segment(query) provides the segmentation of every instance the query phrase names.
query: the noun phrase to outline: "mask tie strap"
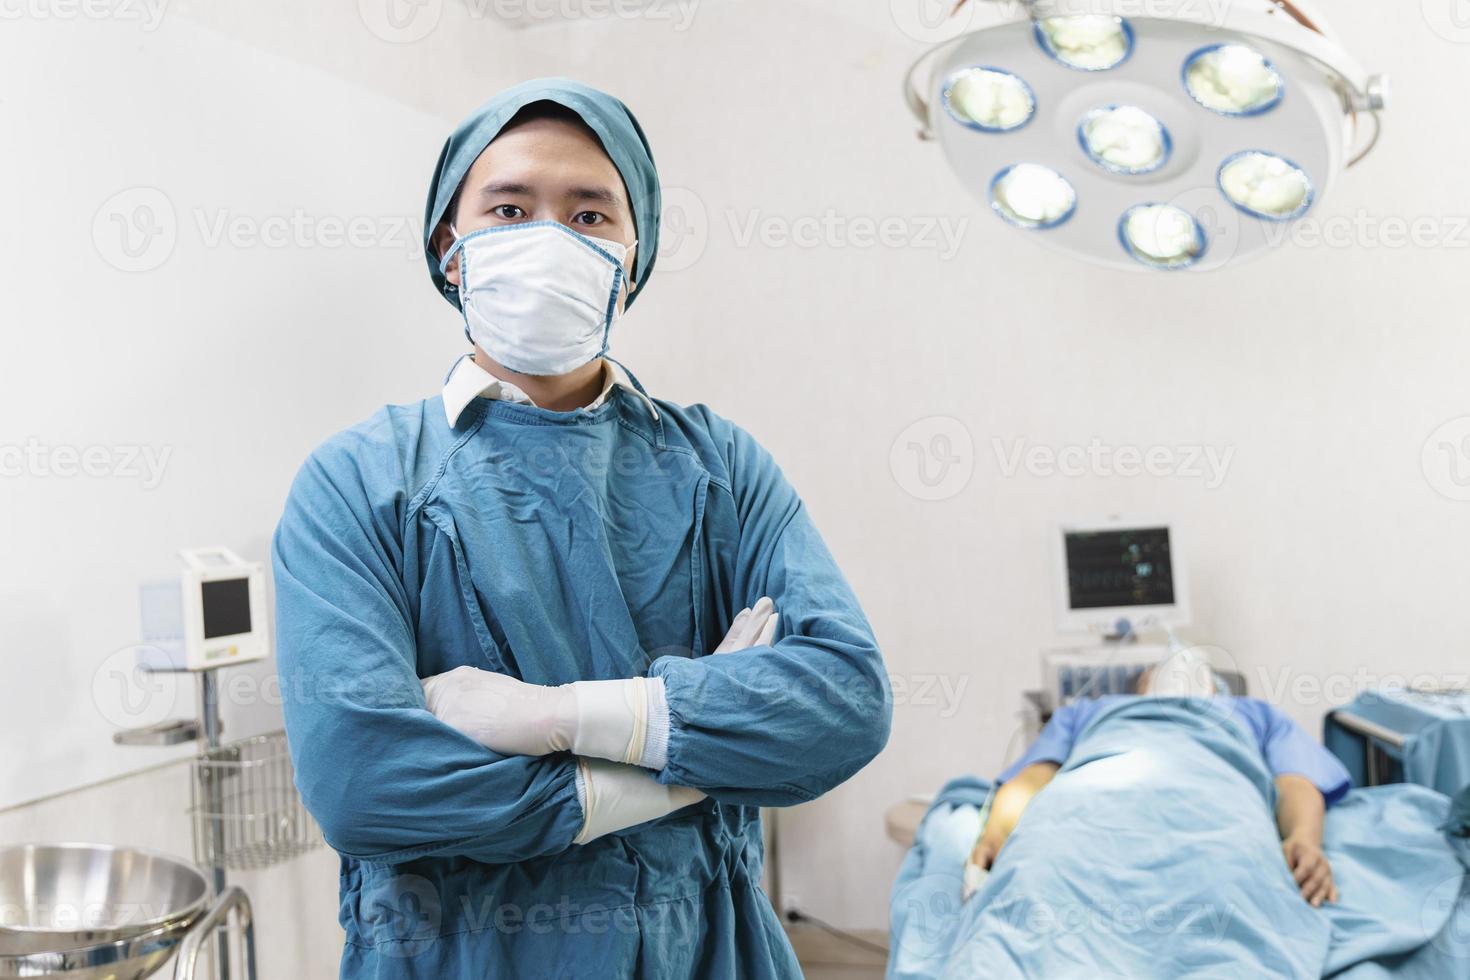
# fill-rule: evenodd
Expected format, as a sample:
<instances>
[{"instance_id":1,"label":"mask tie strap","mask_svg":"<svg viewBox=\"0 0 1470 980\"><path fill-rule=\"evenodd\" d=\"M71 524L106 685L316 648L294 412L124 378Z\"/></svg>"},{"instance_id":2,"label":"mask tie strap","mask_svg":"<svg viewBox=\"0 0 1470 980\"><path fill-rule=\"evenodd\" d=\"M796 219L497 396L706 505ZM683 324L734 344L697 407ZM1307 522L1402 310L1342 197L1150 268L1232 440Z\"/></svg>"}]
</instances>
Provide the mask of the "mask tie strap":
<instances>
[{"instance_id":1,"label":"mask tie strap","mask_svg":"<svg viewBox=\"0 0 1470 980\"><path fill-rule=\"evenodd\" d=\"M450 261L463 249L464 239L457 231L451 222L448 228L455 239L450 248L439 261L439 274L445 278L444 289L446 293L459 291L457 287L447 281L447 268Z\"/></svg>"},{"instance_id":2,"label":"mask tie strap","mask_svg":"<svg viewBox=\"0 0 1470 980\"><path fill-rule=\"evenodd\" d=\"M627 377L634 387L645 399L645 407L649 409L652 416L656 432L656 445L660 448L666 448L663 422L660 414L652 407L651 400L644 387L635 376L622 362L606 356L605 359L617 365Z\"/></svg>"},{"instance_id":3,"label":"mask tie strap","mask_svg":"<svg viewBox=\"0 0 1470 980\"><path fill-rule=\"evenodd\" d=\"M460 291L458 287L448 281L447 276L447 267L450 260L462 250L464 239L460 236L452 223L448 227L455 239L451 247L440 260L439 271L444 280L443 291L446 296L452 296ZM464 310L462 305L456 298L455 305L459 307L465 320L464 335L473 348L475 342L469 328L467 314ZM461 263L461 277L463 282L463 263Z\"/></svg>"}]
</instances>

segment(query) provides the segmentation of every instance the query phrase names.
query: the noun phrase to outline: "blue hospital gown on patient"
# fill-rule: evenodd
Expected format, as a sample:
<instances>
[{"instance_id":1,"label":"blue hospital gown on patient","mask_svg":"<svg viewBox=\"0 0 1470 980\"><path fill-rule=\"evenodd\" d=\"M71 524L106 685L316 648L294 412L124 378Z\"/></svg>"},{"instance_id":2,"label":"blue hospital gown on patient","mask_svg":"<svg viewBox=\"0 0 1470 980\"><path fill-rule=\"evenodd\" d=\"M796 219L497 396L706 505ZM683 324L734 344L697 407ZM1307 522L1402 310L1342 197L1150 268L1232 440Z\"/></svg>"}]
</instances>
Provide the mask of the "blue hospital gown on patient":
<instances>
[{"instance_id":1,"label":"blue hospital gown on patient","mask_svg":"<svg viewBox=\"0 0 1470 980\"><path fill-rule=\"evenodd\" d=\"M1207 700L1210 707L1242 724L1253 740L1272 776L1295 774L1308 779L1320 790L1329 806L1341 800L1350 789L1350 777L1342 763L1279 709L1260 699L1221 695ZM1040 735L1021 757L997 778L997 785L1013 779L1022 769L1039 762L1065 763L1079 737L1099 714L1113 705L1142 699L1136 695L1106 695L1092 699L1083 699L1057 709Z\"/></svg>"},{"instance_id":2,"label":"blue hospital gown on patient","mask_svg":"<svg viewBox=\"0 0 1470 980\"><path fill-rule=\"evenodd\" d=\"M279 667L290 747L303 800L340 856L344 978L799 977L799 968L760 883L763 854L757 807L793 805L818 797L862 768L885 745L891 718L890 688L870 627L800 501L771 459L745 432L703 408L656 402L658 418L638 396L619 388L598 408L564 413L478 398L451 429L440 398L387 408L316 449L296 478L274 542ZM583 823L571 755L501 757L437 720L426 710L419 679L466 664L544 685L645 675L664 678L671 721L664 781L701 788L710 798L671 815L576 847L571 842ZM708 657L738 611L764 594L774 597L782 627L775 645Z\"/></svg>"}]
</instances>

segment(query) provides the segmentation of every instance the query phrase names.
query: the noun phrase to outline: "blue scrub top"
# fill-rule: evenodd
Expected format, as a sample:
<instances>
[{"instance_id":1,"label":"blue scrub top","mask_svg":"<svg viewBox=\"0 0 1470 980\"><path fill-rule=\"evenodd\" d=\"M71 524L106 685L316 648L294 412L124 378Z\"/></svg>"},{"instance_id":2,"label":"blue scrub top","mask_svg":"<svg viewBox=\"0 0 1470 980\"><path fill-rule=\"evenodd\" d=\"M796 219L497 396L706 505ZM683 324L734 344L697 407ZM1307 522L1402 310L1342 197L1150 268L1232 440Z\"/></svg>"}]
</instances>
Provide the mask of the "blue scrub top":
<instances>
[{"instance_id":1,"label":"blue scrub top","mask_svg":"<svg viewBox=\"0 0 1470 980\"><path fill-rule=\"evenodd\" d=\"M1328 806L1338 802L1350 789L1350 777L1340 760L1312 738L1307 732L1277 708L1259 699L1219 695L1212 701L1244 725L1252 737L1273 777L1288 774L1298 775L1308 779L1321 791ZM1107 707L1128 700L1139 700L1135 695L1106 695L1093 699L1083 699L1058 709L1035 741L1019 759L1002 773L996 784L1011 780L1025 767L1040 762L1065 763L1077 739L1097 715Z\"/></svg>"},{"instance_id":2,"label":"blue scrub top","mask_svg":"<svg viewBox=\"0 0 1470 980\"><path fill-rule=\"evenodd\" d=\"M657 414L637 395L617 387L601 407L567 413L478 398L451 428L441 398L386 408L315 450L296 478L274 541L278 663L289 744L303 801L342 858L340 920L346 932L343 978L615 977L799 978L799 967L760 883L763 855L758 808L811 801L859 771L886 743L891 717L890 685L871 629L798 496L754 438L706 408L656 401ZM499 756L428 712L419 679L462 665L500 672L540 685L649 675L663 678L671 721L664 781L702 789L709 799L660 819L578 845L572 843L583 822L571 755ZM738 611L765 594L774 598L782 632L771 645L709 657Z\"/></svg>"}]
</instances>

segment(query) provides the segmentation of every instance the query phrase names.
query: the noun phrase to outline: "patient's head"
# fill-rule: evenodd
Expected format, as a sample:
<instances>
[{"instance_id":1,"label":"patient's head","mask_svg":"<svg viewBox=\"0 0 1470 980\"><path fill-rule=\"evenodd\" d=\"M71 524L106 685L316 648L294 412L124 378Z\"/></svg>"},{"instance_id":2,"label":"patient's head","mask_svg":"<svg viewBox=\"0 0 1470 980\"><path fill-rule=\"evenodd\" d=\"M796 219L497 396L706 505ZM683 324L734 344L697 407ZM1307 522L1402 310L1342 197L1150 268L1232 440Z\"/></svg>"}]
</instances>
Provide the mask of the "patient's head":
<instances>
[{"instance_id":1,"label":"patient's head","mask_svg":"<svg viewBox=\"0 0 1470 980\"><path fill-rule=\"evenodd\" d=\"M1204 652L1196 648L1187 648L1173 653L1162 662L1140 673L1135 683L1135 691L1138 695L1161 697L1213 697L1217 690L1216 677Z\"/></svg>"}]
</instances>

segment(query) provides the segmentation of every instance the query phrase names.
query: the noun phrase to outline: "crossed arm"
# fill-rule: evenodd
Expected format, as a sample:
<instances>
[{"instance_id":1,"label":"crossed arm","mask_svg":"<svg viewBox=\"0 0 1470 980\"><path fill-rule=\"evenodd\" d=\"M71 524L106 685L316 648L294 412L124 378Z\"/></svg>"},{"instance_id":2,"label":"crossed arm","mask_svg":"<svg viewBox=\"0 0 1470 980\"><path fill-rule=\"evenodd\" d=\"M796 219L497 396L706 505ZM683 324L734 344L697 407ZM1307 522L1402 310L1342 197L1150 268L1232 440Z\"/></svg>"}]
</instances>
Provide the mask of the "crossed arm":
<instances>
[{"instance_id":1,"label":"crossed arm","mask_svg":"<svg viewBox=\"0 0 1470 980\"><path fill-rule=\"evenodd\" d=\"M1305 900L1317 908L1323 901L1336 902L1338 895L1329 864L1321 848L1326 806L1321 791L1309 780L1299 775L1284 774L1275 778L1277 793L1276 817L1285 860ZM1055 762L1038 762L1026 767L996 791L988 819L972 852L971 862L983 868L990 868L1030 802L1051 782L1060 767Z\"/></svg>"},{"instance_id":2,"label":"crossed arm","mask_svg":"<svg viewBox=\"0 0 1470 980\"><path fill-rule=\"evenodd\" d=\"M297 785L330 844L347 857L390 863L428 855L459 856L490 863L512 863L562 851L588 832L587 805L576 755L507 753L489 748L431 714L420 676L415 624L418 598L401 571L415 559L403 535L406 479L401 471L363 473L365 462L396 468L399 455L390 433L370 430L318 450L297 476L274 541L278 664ZM870 627L805 510L770 458L744 434L731 435L732 496L739 520L739 536L731 538L733 577L720 585L734 598L771 595L781 607L781 635L772 642L718 656L658 658L648 672L662 687L669 720L663 767L637 771L639 782L686 788L731 804L781 806L810 800L851 776L879 752L887 737L892 708L887 679ZM602 783L617 792L616 776Z\"/></svg>"},{"instance_id":3,"label":"crossed arm","mask_svg":"<svg viewBox=\"0 0 1470 980\"><path fill-rule=\"evenodd\" d=\"M670 720L662 679L638 677L620 680L582 681L553 686L531 684L510 676L466 665L423 680L427 708L440 720L497 754L537 757L570 751L577 757L576 790L585 820L573 843L582 844L606 834L670 814L706 797L702 790L659 783L651 771L665 767ZM714 654L718 656L773 644L780 618L770 597L762 597L754 607L742 609Z\"/></svg>"}]
</instances>

